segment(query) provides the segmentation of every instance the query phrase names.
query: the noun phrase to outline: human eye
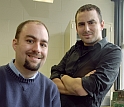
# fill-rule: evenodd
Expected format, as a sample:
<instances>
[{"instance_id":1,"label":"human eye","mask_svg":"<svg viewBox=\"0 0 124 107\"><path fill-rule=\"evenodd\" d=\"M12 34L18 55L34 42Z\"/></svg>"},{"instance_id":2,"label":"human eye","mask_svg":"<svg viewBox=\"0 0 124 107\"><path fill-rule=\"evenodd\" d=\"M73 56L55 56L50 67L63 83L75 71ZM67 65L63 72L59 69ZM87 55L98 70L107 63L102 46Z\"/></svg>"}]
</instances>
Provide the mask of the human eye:
<instances>
[{"instance_id":1,"label":"human eye","mask_svg":"<svg viewBox=\"0 0 124 107\"><path fill-rule=\"evenodd\" d=\"M45 48L46 46L47 48L47 43L41 43L41 45L40 43L41 47Z\"/></svg>"},{"instance_id":2,"label":"human eye","mask_svg":"<svg viewBox=\"0 0 124 107\"><path fill-rule=\"evenodd\" d=\"M78 23L78 26L84 26L84 23Z\"/></svg>"},{"instance_id":3,"label":"human eye","mask_svg":"<svg viewBox=\"0 0 124 107\"><path fill-rule=\"evenodd\" d=\"M90 20L89 24L93 24L92 20L91 22Z\"/></svg>"},{"instance_id":4,"label":"human eye","mask_svg":"<svg viewBox=\"0 0 124 107\"><path fill-rule=\"evenodd\" d=\"M88 22L90 25L94 25L95 23L95 21L90 21Z\"/></svg>"},{"instance_id":5,"label":"human eye","mask_svg":"<svg viewBox=\"0 0 124 107\"><path fill-rule=\"evenodd\" d=\"M34 40L30 39L28 39L26 40L28 44L33 44L34 42Z\"/></svg>"}]
</instances>

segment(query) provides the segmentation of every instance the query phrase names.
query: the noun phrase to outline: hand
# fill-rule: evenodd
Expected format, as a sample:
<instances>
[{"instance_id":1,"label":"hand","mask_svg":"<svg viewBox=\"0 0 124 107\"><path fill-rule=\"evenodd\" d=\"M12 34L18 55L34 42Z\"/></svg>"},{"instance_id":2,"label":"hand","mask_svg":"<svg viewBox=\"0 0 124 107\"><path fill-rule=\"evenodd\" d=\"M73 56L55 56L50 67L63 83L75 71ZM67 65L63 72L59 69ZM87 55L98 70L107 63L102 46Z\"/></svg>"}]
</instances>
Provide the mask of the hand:
<instances>
[{"instance_id":1,"label":"hand","mask_svg":"<svg viewBox=\"0 0 124 107\"><path fill-rule=\"evenodd\" d=\"M92 71L85 75L85 77L90 76L90 75L95 73L97 71L95 70Z\"/></svg>"},{"instance_id":2,"label":"hand","mask_svg":"<svg viewBox=\"0 0 124 107\"><path fill-rule=\"evenodd\" d=\"M65 76L62 76L61 80L67 90L68 90L70 96L71 95L80 96L85 96L89 94L85 91L85 90L82 85L82 81L81 78L73 78L67 75L63 75Z\"/></svg>"}]
</instances>

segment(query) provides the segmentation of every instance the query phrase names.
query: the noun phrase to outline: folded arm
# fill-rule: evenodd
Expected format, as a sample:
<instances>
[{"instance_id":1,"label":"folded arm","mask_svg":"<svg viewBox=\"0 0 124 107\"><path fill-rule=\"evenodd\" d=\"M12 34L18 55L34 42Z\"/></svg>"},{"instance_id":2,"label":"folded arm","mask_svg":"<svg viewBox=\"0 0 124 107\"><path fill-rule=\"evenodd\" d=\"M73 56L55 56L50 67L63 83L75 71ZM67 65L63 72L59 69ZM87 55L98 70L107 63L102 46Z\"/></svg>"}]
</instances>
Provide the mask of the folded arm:
<instances>
[{"instance_id":1,"label":"folded arm","mask_svg":"<svg viewBox=\"0 0 124 107\"><path fill-rule=\"evenodd\" d=\"M88 94L85 90L82 85L82 81L81 78L73 78L67 75L64 75L61 79L57 78L53 79L53 81L57 86L60 92L60 93L68 95L83 96L89 95ZM89 76L95 72L95 71L96 70L92 71L86 75L84 76Z\"/></svg>"}]
</instances>

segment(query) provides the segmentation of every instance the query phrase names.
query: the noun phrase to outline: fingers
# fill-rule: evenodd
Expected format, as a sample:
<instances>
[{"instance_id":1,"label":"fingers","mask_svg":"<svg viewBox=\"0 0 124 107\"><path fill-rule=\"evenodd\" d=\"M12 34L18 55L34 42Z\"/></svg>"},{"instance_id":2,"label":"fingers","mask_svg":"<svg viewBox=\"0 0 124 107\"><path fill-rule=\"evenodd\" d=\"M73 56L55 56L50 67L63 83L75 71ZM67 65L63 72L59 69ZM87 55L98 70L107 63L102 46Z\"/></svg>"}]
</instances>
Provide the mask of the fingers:
<instances>
[{"instance_id":1,"label":"fingers","mask_svg":"<svg viewBox=\"0 0 124 107\"><path fill-rule=\"evenodd\" d=\"M95 70L92 71L85 75L85 77L87 76L91 76L90 75L95 73L97 71Z\"/></svg>"}]
</instances>

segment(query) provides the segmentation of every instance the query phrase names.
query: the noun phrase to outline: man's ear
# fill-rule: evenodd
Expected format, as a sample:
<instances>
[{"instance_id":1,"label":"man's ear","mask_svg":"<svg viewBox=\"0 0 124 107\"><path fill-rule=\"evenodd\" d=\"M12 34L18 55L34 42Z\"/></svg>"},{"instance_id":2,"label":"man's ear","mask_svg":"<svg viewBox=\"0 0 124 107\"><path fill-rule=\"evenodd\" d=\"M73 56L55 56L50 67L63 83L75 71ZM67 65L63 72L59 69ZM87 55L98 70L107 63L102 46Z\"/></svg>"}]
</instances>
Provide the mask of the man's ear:
<instances>
[{"instance_id":1,"label":"man's ear","mask_svg":"<svg viewBox=\"0 0 124 107\"><path fill-rule=\"evenodd\" d=\"M102 20L101 25L101 30L105 29L104 28L104 20Z\"/></svg>"},{"instance_id":2,"label":"man's ear","mask_svg":"<svg viewBox=\"0 0 124 107\"><path fill-rule=\"evenodd\" d=\"M18 40L17 39L13 39L12 45L14 50L16 50L16 48L18 44Z\"/></svg>"}]
</instances>

